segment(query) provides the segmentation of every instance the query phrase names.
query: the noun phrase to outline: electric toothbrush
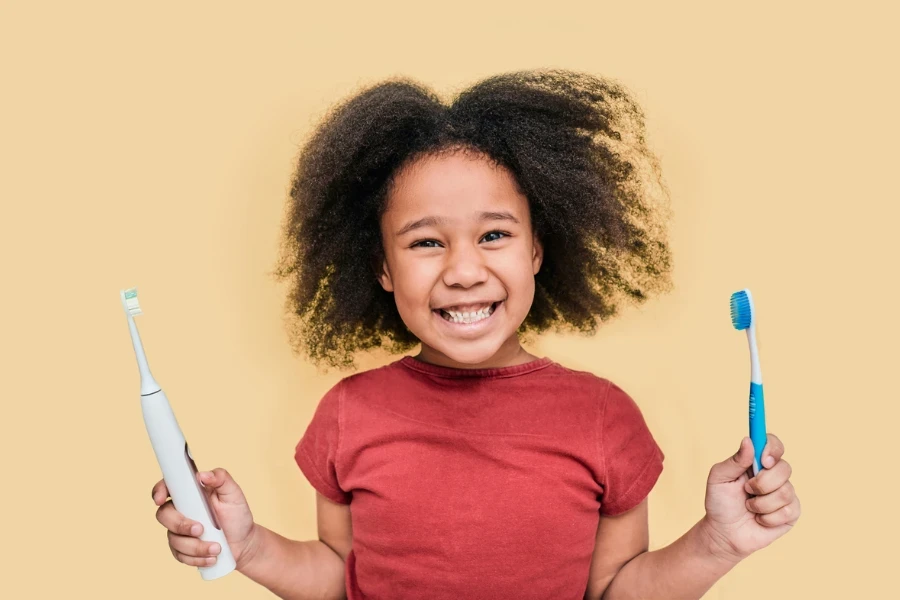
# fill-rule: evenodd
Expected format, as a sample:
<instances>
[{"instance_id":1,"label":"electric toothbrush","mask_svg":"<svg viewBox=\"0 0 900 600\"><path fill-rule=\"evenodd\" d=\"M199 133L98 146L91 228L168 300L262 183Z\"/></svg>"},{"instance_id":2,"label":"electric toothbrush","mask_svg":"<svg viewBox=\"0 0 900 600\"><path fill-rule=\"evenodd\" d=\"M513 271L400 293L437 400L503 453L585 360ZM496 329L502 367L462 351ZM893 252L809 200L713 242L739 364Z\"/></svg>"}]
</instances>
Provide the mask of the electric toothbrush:
<instances>
[{"instance_id":1,"label":"electric toothbrush","mask_svg":"<svg viewBox=\"0 0 900 600\"><path fill-rule=\"evenodd\" d=\"M151 374L136 325L133 317L142 313L137 298L137 287L120 291L121 301L126 313L131 336L141 376L141 407L148 434L168 490L176 509L188 518L202 524L203 530L199 538L207 542L217 542L221 548L214 565L198 568L203 580L213 580L228 574L235 569L236 564L223 532L219 527L207 500L207 495L198 478L198 471L192 455L165 394Z\"/></svg>"}]
</instances>

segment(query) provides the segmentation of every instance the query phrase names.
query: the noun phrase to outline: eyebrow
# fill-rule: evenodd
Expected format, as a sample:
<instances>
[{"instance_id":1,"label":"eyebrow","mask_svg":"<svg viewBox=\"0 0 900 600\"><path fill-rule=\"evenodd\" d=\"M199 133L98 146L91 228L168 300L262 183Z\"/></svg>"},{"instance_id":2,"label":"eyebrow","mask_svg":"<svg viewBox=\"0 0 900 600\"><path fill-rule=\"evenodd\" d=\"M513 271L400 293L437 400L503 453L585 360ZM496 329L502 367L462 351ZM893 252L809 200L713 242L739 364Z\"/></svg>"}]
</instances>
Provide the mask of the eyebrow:
<instances>
[{"instance_id":1,"label":"eyebrow","mask_svg":"<svg viewBox=\"0 0 900 600\"><path fill-rule=\"evenodd\" d=\"M419 228L431 226L438 226L446 223L446 219L441 217L433 216L430 216L406 223L397 233L397 236L401 236L409 232ZM509 221L518 224L519 220L511 213L507 211L484 211L479 214L479 221L492 221L496 220L505 221Z\"/></svg>"}]
</instances>

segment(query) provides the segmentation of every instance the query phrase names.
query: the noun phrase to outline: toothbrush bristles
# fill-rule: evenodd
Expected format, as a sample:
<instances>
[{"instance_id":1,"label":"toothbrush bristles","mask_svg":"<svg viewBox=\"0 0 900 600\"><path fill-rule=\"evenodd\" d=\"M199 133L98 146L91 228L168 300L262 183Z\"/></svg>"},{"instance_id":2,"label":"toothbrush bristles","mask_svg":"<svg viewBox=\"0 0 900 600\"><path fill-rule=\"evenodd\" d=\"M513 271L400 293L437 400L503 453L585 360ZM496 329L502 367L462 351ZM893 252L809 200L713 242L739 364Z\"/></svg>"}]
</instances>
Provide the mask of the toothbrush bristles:
<instances>
[{"instance_id":1,"label":"toothbrush bristles","mask_svg":"<svg viewBox=\"0 0 900 600\"><path fill-rule=\"evenodd\" d=\"M135 316L143 313L139 305L137 294L137 288L131 288L124 291L124 294L126 309L131 316Z\"/></svg>"},{"instance_id":2,"label":"toothbrush bristles","mask_svg":"<svg viewBox=\"0 0 900 600\"><path fill-rule=\"evenodd\" d=\"M741 290L731 295L730 302L731 322L736 330L744 330L751 326L752 318L752 304L746 290Z\"/></svg>"}]
</instances>

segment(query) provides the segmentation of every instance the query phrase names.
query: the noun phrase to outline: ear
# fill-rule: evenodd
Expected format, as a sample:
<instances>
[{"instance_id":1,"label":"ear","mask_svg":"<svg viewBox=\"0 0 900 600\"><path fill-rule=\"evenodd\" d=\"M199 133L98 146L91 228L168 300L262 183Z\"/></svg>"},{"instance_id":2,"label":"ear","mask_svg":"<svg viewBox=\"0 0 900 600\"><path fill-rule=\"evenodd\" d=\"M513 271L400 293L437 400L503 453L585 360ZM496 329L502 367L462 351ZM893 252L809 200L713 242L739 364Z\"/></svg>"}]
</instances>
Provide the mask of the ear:
<instances>
[{"instance_id":1,"label":"ear","mask_svg":"<svg viewBox=\"0 0 900 600\"><path fill-rule=\"evenodd\" d=\"M533 238L533 273L536 275L539 271L543 258L543 247L536 233Z\"/></svg>"},{"instance_id":2,"label":"ear","mask_svg":"<svg viewBox=\"0 0 900 600\"><path fill-rule=\"evenodd\" d=\"M384 290L388 292L393 292L394 290L391 276L386 258L381 260L381 264L376 267L376 278Z\"/></svg>"}]
</instances>

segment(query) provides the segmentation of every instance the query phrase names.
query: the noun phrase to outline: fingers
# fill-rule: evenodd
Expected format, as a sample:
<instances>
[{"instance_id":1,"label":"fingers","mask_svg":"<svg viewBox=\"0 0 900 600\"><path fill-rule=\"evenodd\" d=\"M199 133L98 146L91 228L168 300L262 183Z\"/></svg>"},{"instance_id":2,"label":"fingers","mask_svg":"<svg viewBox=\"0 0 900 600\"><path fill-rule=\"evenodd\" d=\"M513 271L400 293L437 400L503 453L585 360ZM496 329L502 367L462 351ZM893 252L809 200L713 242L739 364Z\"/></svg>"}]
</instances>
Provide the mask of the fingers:
<instances>
[{"instance_id":1,"label":"fingers","mask_svg":"<svg viewBox=\"0 0 900 600\"><path fill-rule=\"evenodd\" d=\"M168 497L168 490L165 484L164 480L159 480L153 487L151 491L151 496L153 500L156 505L160 505L165 502Z\"/></svg>"},{"instance_id":2,"label":"fingers","mask_svg":"<svg viewBox=\"0 0 900 600\"><path fill-rule=\"evenodd\" d=\"M708 478L708 484L715 484L731 482L740 478L752 466L754 454L751 438L744 437L737 452L729 458L721 462L716 464L711 469Z\"/></svg>"},{"instance_id":3,"label":"fingers","mask_svg":"<svg viewBox=\"0 0 900 600\"><path fill-rule=\"evenodd\" d=\"M179 512L169 498L169 490L162 479L152 487L151 494L154 503L159 507L156 512L157 521L167 529L167 535L171 554L180 562L193 566L202 567L215 564L217 555L221 552L220 544L199 539L204 529L202 524L187 517ZM235 505L246 505L246 501L240 488L225 469L217 468L210 472L198 472L198 478L206 494L218 502ZM253 522L248 508L246 518Z\"/></svg>"},{"instance_id":4,"label":"fingers","mask_svg":"<svg viewBox=\"0 0 900 600\"><path fill-rule=\"evenodd\" d=\"M789 525L793 526L799 519L801 511L800 501L795 495L792 500L788 505L784 506L773 512L766 514L758 514L754 517L758 523L766 527L776 527L784 525Z\"/></svg>"},{"instance_id":5,"label":"fingers","mask_svg":"<svg viewBox=\"0 0 900 600\"><path fill-rule=\"evenodd\" d=\"M751 512L762 515L773 513L786 506L792 503L795 497L795 492L792 483L789 481L782 486L770 493L749 498L745 502L747 509Z\"/></svg>"},{"instance_id":6,"label":"fingers","mask_svg":"<svg viewBox=\"0 0 900 600\"><path fill-rule=\"evenodd\" d=\"M769 494L781 487L788 481L792 473L792 467L786 460L780 460L770 469L762 470L755 476L749 479L744 486L746 492L757 496Z\"/></svg>"},{"instance_id":7,"label":"fingers","mask_svg":"<svg viewBox=\"0 0 900 600\"><path fill-rule=\"evenodd\" d=\"M181 562L187 564L194 566L208 566L216 563L216 556L220 553L221 549L219 543L208 543L193 537L178 535L169 530L167 533L170 549L174 557Z\"/></svg>"},{"instance_id":8,"label":"fingers","mask_svg":"<svg viewBox=\"0 0 900 600\"><path fill-rule=\"evenodd\" d=\"M212 556L208 557L198 557L185 555L172 549L172 555L180 562L190 566L203 567L214 565L216 562L216 557Z\"/></svg>"},{"instance_id":9,"label":"fingers","mask_svg":"<svg viewBox=\"0 0 900 600\"><path fill-rule=\"evenodd\" d=\"M241 489L231 476L229 472L223 468L216 468L211 471L204 471L199 473L200 482L207 488L215 491L219 501L228 504L240 504L246 502L243 493Z\"/></svg>"},{"instance_id":10,"label":"fingers","mask_svg":"<svg viewBox=\"0 0 900 600\"><path fill-rule=\"evenodd\" d=\"M202 524L187 518L176 510L172 501L167 501L157 510L156 515L157 520L168 530L174 533L187 536L198 536L202 534L203 528Z\"/></svg>"},{"instance_id":11,"label":"fingers","mask_svg":"<svg viewBox=\"0 0 900 600\"><path fill-rule=\"evenodd\" d=\"M156 511L156 518L167 530L167 535L171 552L176 559L183 563L195 566L208 566L215 563L215 556L221 552L220 544L213 542L205 542L198 537L203 531L202 524L187 518L176 510L171 501L167 501Z\"/></svg>"},{"instance_id":12,"label":"fingers","mask_svg":"<svg viewBox=\"0 0 900 600\"><path fill-rule=\"evenodd\" d=\"M746 500L747 510L755 514L756 522L766 527L776 527L784 525L794 525L800 517L801 508L794 486L790 481L792 466L782 458L785 449L777 437L770 435L763 458L764 466L768 457L771 466L748 480L744 486L746 492L754 496Z\"/></svg>"},{"instance_id":13,"label":"fingers","mask_svg":"<svg viewBox=\"0 0 900 600\"><path fill-rule=\"evenodd\" d=\"M784 453L785 449L783 444L779 438L773 434L768 434L766 445L763 451L761 458L762 465L766 468L771 468L780 460Z\"/></svg>"}]
</instances>

